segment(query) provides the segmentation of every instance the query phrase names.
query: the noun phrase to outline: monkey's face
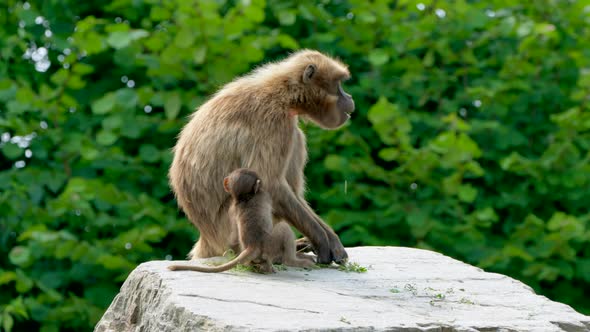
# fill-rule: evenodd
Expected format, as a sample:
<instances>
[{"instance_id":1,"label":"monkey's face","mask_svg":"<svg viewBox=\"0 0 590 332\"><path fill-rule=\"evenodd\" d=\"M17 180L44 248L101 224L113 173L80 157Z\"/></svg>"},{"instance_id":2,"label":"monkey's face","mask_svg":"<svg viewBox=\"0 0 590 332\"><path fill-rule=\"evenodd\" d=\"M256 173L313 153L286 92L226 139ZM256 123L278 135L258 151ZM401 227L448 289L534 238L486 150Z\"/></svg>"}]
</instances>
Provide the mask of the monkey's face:
<instances>
[{"instance_id":1,"label":"monkey's face","mask_svg":"<svg viewBox=\"0 0 590 332\"><path fill-rule=\"evenodd\" d=\"M335 74L318 70L316 66L312 64L307 66L303 74L303 82L306 86L307 95L310 96L311 102L307 105L305 114L313 121L323 128L328 129L335 129L340 127L348 120L355 109L355 104L352 96L345 92L342 87L342 81L348 79L348 73ZM323 71L336 70L331 68L325 69Z\"/></svg>"}]
</instances>

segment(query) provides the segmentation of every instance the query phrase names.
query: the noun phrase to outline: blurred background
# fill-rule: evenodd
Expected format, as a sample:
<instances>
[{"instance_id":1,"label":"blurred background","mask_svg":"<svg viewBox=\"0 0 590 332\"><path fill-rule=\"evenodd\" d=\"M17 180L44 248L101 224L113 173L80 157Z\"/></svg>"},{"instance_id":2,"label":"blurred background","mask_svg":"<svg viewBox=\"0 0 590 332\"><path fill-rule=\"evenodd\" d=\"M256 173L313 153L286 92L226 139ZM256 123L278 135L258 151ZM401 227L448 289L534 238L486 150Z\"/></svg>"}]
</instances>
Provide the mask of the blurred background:
<instances>
[{"instance_id":1,"label":"blurred background","mask_svg":"<svg viewBox=\"0 0 590 332\"><path fill-rule=\"evenodd\" d=\"M313 48L340 58L349 65L353 77L344 87L355 98L357 109L348 125L338 131L325 131L304 123L310 154L307 198L318 213L333 226L346 246L373 245L407 246L438 251L477 266L517 278L549 298L569 304L582 313L590 314L590 77L590 1L539 0L530 2L446 0L397 1L131 0L89 1L55 0L23 1L5 0L0 4L0 329L7 331L91 331L133 267L147 260L184 259L199 234L178 210L166 180L175 138L190 113L220 86L266 61L279 59L299 48Z\"/></svg>"}]
</instances>

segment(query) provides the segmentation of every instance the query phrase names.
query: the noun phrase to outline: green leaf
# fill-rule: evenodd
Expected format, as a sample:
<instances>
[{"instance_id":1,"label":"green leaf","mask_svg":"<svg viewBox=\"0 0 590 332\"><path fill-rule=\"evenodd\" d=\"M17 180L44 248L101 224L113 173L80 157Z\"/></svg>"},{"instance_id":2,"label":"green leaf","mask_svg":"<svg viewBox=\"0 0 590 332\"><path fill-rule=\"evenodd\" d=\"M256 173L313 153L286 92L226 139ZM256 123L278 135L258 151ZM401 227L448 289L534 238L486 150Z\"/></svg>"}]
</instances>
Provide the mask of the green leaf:
<instances>
[{"instance_id":1,"label":"green leaf","mask_svg":"<svg viewBox=\"0 0 590 332\"><path fill-rule=\"evenodd\" d=\"M29 248L21 246L15 246L17 247L13 247L9 254L9 259L12 264L22 267L25 267L31 264L33 260Z\"/></svg>"},{"instance_id":2,"label":"green leaf","mask_svg":"<svg viewBox=\"0 0 590 332\"><path fill-rule=\"evenodd\" d=\"M116 142L118 137L111 131L106 130L102 130L100 131L99 131L96 137L98 143L105 146L111 145L115 142Z\"/></svg>"},{"instance_id":3,"label":"green leaf","mask_svg":"<svg viewBox=\"0 0 590 332\"><path fill-rule=\"evenodd\" d=\"M92 110L94 114L105 114L112 111L113 108L115 104L116 100L115 94L111 93L108 93L99 99L94 101L91 106Z\"/></svg>"},{"instance_id":4,"label":"green leaf","mask_svg":"<svg viewBox=\"0 0 590 332\"><path fill-rule=\"evenodd\" d=\"M101 256L97 259L97 263L103 265L106 269L111 270L123 269L130 268L131 266L130 262L123 258L123 257L105 254Z\"/></svg>"},{"instance_id":5,"label":"green leaf","mask_svg":"<svg viewBox=\"0 0 590 332\"><path fill-rule=\"evenodd\" d=\"M8 312L4 312L2 316L2 324L4 331L8 332L12 331L12 328L14 324L14 321L12 317Z\"/></svg>"},{"instance_id":6,"label":"green leaf","mask_svg":"<svg viewBox=\"0 0 590 332\"><path fill-rule=\"evenodd\" d=\"M299 45L295 39L290 36L285 34L282 34L278 36L278 41L281 47L288 49L295 49L299 48Z\"/></svg>"},{"instance_id":7,"label":"green leaf","mask_svg":"<svg viewBox=\"0 0 590 332\"><path fill-rule=\"evenodd\" d=\"M193 59L196 64L203 64L205 61L207 53L207 48L205 45L201 45L196 48L195 49L193 55Z\"/></svg>"},{"instance_id":8,"label":"green leaf","mask_svg":"<svg viewBox=\"0 0 590 332\"><path fill-rule=\"evenodd\" d=\"M118 49L125 47L131 42L131 37L129 32L127 31L116 31L111 33L107 39L107 43L112 47Z\"/></svg>"},{"instance_id":9,"label":"green leaf","mask_svg":"<svg viewBox=\"0 0 590 332\"><path fill-rule=\"evenodd\" d=\"M486 208L475 211L473 214L477 220L484 222L491 223L498 221L498 216L494 210L494 209L490 207L486 207Z\"/></svg>"},{"instance_id":10,"label":"green leaf","mask_svg":"<svg viewBox=\"0 0 590 332\"><path fill-rule=\"evenodd\" d=\"M134 89L128 88L122 88L124 89L120 89L115 92L116 99L116 103L121 106L125 109L132 109L136 107L138 101L138 97L136 92Z\"/></svg>"},{"instance_id":11,"label":"green leaf","mask_svg":"<svg viewBox=\"0 0 590 332\"><path fill-rule=\"evenodd\" d=\"M379 157L384 160L387 161L391 161L395 160L399 157L400 153L399 149L395 148L385 148L379 151Z\"/></svg>"},{"instance_id":12,"label":"green leaf","mask_svg":"<svg viewBox=\"0 0 590 332\"><path fill-rule=\"evenodd\" d=\"M103 128L107 130L111 130L120 128L123 124L123 118L122 116L118 114L114 114L103 119L102 124Z\"/></svg>"},{"instance_id":13,"label":"green leaf","mask_svg":"<svg viewBox=\"0 0 590 332\"><path fill-rule=\"evenodd\" d=\"M93 31L90 31L82 37L75 39L75 43L80 47L80 49L84 51L89 55L97 54L103 51L104 48L106 47L104 41L104 37Z\"/></svg>"},{"instance_id":14,"label":"green leaf","mask_svg":"<svg viewBox=\"0 0 590 332\"><path fill-rule=\"evenodd\" d=\"M2 146L1 151L2 149L2 154L9 159L13 160L18 158L22 156L24 152L17 144L12 144L14 143L7 142Z\"/></svg>"},{"instance_id":15,"label":"green leaf","mask_svg":"<svg viewBox=\"0 0 590 332\"><path fill-rule=\"evenodd\" d=\"M177 34L176 35L174 42L177 47L185 49L190 47L193 44L195 37L194 29L186 27L185 28L181 28Z\"/></svg>"},{"instance_id":16,"label":"green leaf","mask_svg":"<svg viewBox=\"0 0 590 332\"><path fill-rule=\"evenodd\" d=\"M1 81L0 79L0 101L6 102L7 101L14 98L15 94L16 96L17 86L10 80L6 79L2 79Z\"/></svg>"},{"instance_id":17,"label":"green leaf","mask_svg":"<svg viewBox=\"0 0 590 332\"><path fill-rule=\"evenodd\" d=\"M34 284L33 280L22 272L22 270L16 270L17 276L16 285L15 289L16 288L17 292L21 293L21 294L29 292L32 288L33 288Z\"/></svg>"},{"instance_id":18,"label":"green leaf","mask_svg":"<svg viewBox=\"0 0 590 332\"><path fill-rule=\"evenodd\" d=\"M280 11L278 14L279 23L285 26L289 26L294 24L296 20L296 16L294 12L285 10L286 11Z\"/></svg>"},{"instance_id":19,"label":"green leaf","mask_svg":"<svg viewBox=\"0 0 590 332\"><path fill-rule=\"evenodd\" d=\"M411 229L412 234L416 237L421 238L425 237L429 232L431 228L431 221L427 211L420 209L416 210L412 210L406 217L407 222Z\"/></svg>"},{"instance_id":20,"label":"green leaf","mask_svg":"<svg viewBox=\"0 0 590 332\"><path fill-rule=\"evenodd\" d=\"M72 67L72 71L80 75L85 75L94 72L94 67L90 65L84 63L78 62Z\"/></svg>"},{"instance_id":21,"label":"green leaf","mask_svg":"<svg viewBox=\"0 0 590 332\"><path fill-rule=\"evenodd\" d=\"M95 160L99 155L100 154L98 150L92 147L86 147L86 146L82 148L81 152L81 156L86 160Z\"/></svg>"},{"instance_id":22,"label":"green leaf","mask_svg":"<svg viewBox=\"0 0 590 332\"><path fill-rule=\"evenodd\" d=\"M336 155L327 155L324 161L324 165L327 169L336 171L342 169L347 163L347 162L343 157Z\"/></svg>"},{"instance_id":23,"label":"green leaf","mask_svg":"<svg viewBox=\"0 0 590 332\"><path fill-rule=\"evenodd\" d=\"M130 32L130 36L132 40L136 40L149 36L149 34L146 30L136 29L137 30L133 30Z\"/></svg>"},{"instance_id":24,"label":"green leaf","mask_svg":"<svg viewBox=\"0 0 590 332\"><path fill-rule=\"evenodd\" d=\"M170 92L172 93L168 93L165 100L164 105L165 114L167 119L175 119L178 115L180 111L181 105L181 101L180 94L177 92Z\"/></svg>"},{"instance_id":25,"label":"green leaf","mask_svg":"<svg viewBox=\"0 0 590 332\"><path fill-rule=\"evenodd\" d=\"M150 14L150 18L155 21L164 21L169 19L171 15L170 11L166 8L165 8L158 6L152 6L151 9Z\"/></svg>"},{"instance_id":26,"label":"green leaf","mask_svg":"<svg viewBox=\"0 0 590 332\"><path fill-rule=\"evenodd\" d=\"M253 5L249 5L244 8L243 12L246 17L250 20L256 23L260 23L264 20L264 16L265 17L263 8Z\"/></svg>"},{"instance_id":27,"label":"green leaf","mask_svg":"<svg viewBox=\"0 0 590 332\"><path fill-rule=\"evenodd\" d=\"M69 74L68 70L64 69L60 69L51 76L50 81L59 86L64 84L68 78Z\"/></svg>"},{"instance_id":28,"label":"green leaf","mask_svg":"<svg viewBox=\"0 0 590 332\"><path fill-rule=\"evenodd\" d=\"M144 30L133 30L131 31L115 31L111 33L107 39L107 44L116 49L120 49L128 46L132 41L148 36L150 34Z\"/></svg>"},{"instance_id":29,"label":"green leaf","mask_svg":"<svg viewBox=\"0 0 590 332\"><path fill-rule=\"evenodd\" d=\"M16 280L17 278L17 276L15 272L13 271L3 271L5 272L0 272L0 285L3 285Z\"/></svg>"},{"instance_id":30,"label":"green leaf","mask_svg":"<svg viewBox=\"0 0 590 332\"><path fill-rule=\"evenodd\" d=\"M368 58L369 62L374 66L378 67L383 65L387 63L388 62L390 58L389 54L386 50L382 49L377 49L373 50L369 53Z\"/></svg>"},{"instance_id":31,"label":"green leaf","mask_svg":"<svg viewBox=\"0 0 590 332\"><path fill-rule=\"evenodd\" d=\"M148 144L144 144L140 147L139 152L140 158L145 161L151 163L158 161L160 158L161 153L160 152L154 145Z\"/></svg>"},{"instance_id":32,"label":"green leaf","mask_svg":"<svg viewBox=\"0 0 590 332\"><path fill-rule=\"evenodd\" d=\"M458 198L462 201L468 203L470 203L474 201L477 196L477 189L472 186L468 184L466 185L461 185L458 190Z\"/></svg>"},{"instance_id":33,"label":"green leaf","mask_svg":"<svg viewBox=\"0 0 590 332\"><path fill-rule=\"evenodd\" d=\"M373 125L379 136L384 143L392 145L404 145L409 143L409 134L412 128L409 120L399 109L399 105L390 103L385 97L380 97L377 103L376 103L368 110L368 119Z\"/></svg>"}]
</instances>

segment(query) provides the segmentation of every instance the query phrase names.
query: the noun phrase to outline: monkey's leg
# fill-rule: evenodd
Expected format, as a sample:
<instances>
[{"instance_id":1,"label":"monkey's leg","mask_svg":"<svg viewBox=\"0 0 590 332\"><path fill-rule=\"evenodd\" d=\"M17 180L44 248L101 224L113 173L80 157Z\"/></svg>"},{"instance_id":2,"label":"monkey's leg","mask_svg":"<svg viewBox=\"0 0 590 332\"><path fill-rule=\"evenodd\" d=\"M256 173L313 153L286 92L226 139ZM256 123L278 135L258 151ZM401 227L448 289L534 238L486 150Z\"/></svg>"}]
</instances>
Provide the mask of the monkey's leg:
<instances>
[{"instance_id":1,"label":"monkey's leg","mask_svg":"<svg viewBox=\"0 0 590 332\"><path fill-rule=\"evenodd\" d=\"M237 225L233 222L230 219L226 209L221 209L214 217L212 221L207 223L201 223L198 227L200 234L198 241L195 244L189 254L189 259L206 258L217 256L222 256L225 251L231 248L238 254L240 253L241 249L237 243ZM193 222L196 227L197 224Z\"/></svg>"},{"instance_id":2,"label":"monkey's leg","mask_svg":"<svg viewBox=\"0 0 590 332\"><path fill-rule=\"evenodd\" d=\"M271 238L272 238L273 245L272 253L275 257L275 262L277 257L284 265L305 268L311 268L315 266L315 262L312 257L299 258L299 255L296 251L294 240L295 240L294 233L286 222L279 222L273 229Z\"/></svg>"},{"instance_id":3,"label":"monkey's leg","mask_svg":"<svg viewBox=\"0 0 590 332\"><path fill-rule=\"evenodd\" d=\"M299 259L303 260L307 260L315 264L315 258L312 256L306 254L300 253L296 253L296 257Z\"/></svg>"},{"instance_id":4,"label":"monkey's leg","mask_svg":"<svg viewBox=\"0 0 590 332\"><path fill-rule=\"evenodd\" d=\"M261 273L267 274L276 273L276 271L270 261L265 261L265 262L259 265L258 268Z\"/></svg>"}]
</instances>

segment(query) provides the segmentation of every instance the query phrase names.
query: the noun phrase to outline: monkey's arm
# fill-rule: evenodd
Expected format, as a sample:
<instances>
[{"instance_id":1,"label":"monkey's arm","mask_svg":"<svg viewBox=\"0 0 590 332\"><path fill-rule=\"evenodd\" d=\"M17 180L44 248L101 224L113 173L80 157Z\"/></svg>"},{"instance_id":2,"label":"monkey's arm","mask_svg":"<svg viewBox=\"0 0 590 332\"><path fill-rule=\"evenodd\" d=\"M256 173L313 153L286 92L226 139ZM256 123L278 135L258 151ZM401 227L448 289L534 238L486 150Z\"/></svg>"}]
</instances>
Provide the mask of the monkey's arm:
<instances>
[{"instance_id":1,"label":"monkey's arm","mask_svg":"<svg viewBox=\"0 0 590 332\"><path fill-rule=\"evenodd\" d=\"M326 233L328 237L333 259L336 263L342 263L346 261L348 256L339 238L332 228L323 221L312 209L304 198L304 185L305 179L303 171L307 160L307 152L305 135L298 126L294 131L294 140L293 144L294 148L293 152L290 157L286 174L286 180L301 204L307 209L309 214L314 218L316 223L319 223ZM305 243L307 239L301 240L297 241L298 246L306 247Z\"/></svg>"},{"instance_id":2,"label":"monkey's arm","mask_svg":"<svg viewBox=\"0 0 590 332\"><path fill-rule=\"evenodd\" d=\"M301 204L321 227L322 227L326 234L328 238L333 261L338 264L342 264L346 262L348 258L348 255L343 246L338 236L331 227L320 218L313 210L308 204L305 200L299 197L300 202Z\"/></svg>"}]
</instances>

